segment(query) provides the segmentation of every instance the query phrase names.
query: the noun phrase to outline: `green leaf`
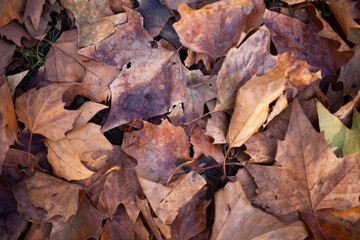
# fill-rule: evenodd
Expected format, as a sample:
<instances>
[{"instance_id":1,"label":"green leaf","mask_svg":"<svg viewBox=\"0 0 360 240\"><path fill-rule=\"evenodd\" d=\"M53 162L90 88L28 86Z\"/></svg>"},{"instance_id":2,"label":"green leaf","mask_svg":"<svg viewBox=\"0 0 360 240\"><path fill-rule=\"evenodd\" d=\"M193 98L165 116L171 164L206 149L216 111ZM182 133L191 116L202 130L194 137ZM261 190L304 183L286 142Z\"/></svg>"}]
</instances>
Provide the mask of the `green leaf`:
<instances>
[{"instance_id":1,"label":"green leaf","mask_svg":"<svg viewBox=\"0 0 360 240\"><path fill-rule=\"evenodd\" d=\"M360 151L360 114L354 107L352 128L348 129L337 117L332 114L319 102L317 104L317 108L319 120L320 131L324 131L325 135L325 139L330 147L339 147L335 150L335 154L340 157L350 155Z\"/></svg>"}]
</instances>

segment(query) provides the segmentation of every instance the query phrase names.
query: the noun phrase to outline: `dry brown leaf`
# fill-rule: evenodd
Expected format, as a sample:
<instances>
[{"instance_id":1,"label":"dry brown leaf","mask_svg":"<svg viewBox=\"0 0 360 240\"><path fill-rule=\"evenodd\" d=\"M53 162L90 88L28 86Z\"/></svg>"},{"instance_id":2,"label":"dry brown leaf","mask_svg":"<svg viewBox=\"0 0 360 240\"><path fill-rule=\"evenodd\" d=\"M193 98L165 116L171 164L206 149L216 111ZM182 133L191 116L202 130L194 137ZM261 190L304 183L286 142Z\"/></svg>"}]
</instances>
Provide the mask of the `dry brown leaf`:
<instances>
[{"instance_id":1,"label":"dry brown leaf","mask_svg":"<svg viewBox=\"0 0 360 240\"><path fill-rule=\"evenodd\" d=\"M14 96L15 90L15 89L17 86L27 74L30 71L28 70L12 75L8 75L7 77L7 81L11 95Z\"/></svg>"},{"instance_id":2,"label":"dry brown leaf","mask_svg":"<svg viewBox=\"0 0 360 240\"><path fill-rule=\"evenodd\" d=\"M104 109L108 108L108 106L101 104L89 101L84 103L77 109L80 111L81 111L78 117L75 121L74 124L74 128L75 128L87 123L96 113Z\"/></svg>"},{"instance_id":3,"label":"dry brown leaf","mask_svg":"<svg viewBox=\"0 0 360 240\"><path fill-rule=\"evenodd\" d=\"M55 141L49 139L45 142L48 149L48 160L54 171L57 176L62 177L68 180L78 180L86 178L90 176L94 173L84 166L82 162L89 162L91 165L91 162L96 160L94 156L98 151L112 150L112 146L101 132L99 126L93 123L87 123L70 131L66 134L65 138Z\"/></svg>"},{"instance_id":4,"label":"dry brown leaf","mask_svg":"<svg viewBox=\"0 0 360 240\"><path fill-rule=\"evenodd\" d=\"M317 210L327 208L345 209L357 206L359 205L358 197L360 193L360 186L356 183L360 180L359 159L358 155L353 155L340 159L336 157L325 141L323 133L316 132L303 112L299 103L296 99L293 103L292 113L288 130L284 141L279 143L276 158L277 163L273 166L247 165L247 167L259 188L259 194L252 199L253 202L265 208L267 212L277 215L284 215L300 209L300 213L309 211L313 213L316 221Z\"/></svg>"},{"instance_id":5,"label":"dry brown leaf","mask_svg":"<svg viewBox=\"0 0 360 240\"><path fill-rule=\"evenodd\" d=\"M22 39L25 38L28 40L30 40L33 38L32 37L19 23L15 21L12 21L6 25L1 27L0 30L0 34L1 36L13 41L16 45L21 46L22 44Z\"/></svg>"},{"instance_id":6,"label":"dry brown leaf","mask_svg":"<svg viewBox=\"0 0 360 240\"><path fill-rule=\"evenodd\" d=\"M185 3L189 6L194 9L198 9L209 3L211 3L215 1L216 0L161 0L159 1L163 4L165 3L168 7L170 9L177 11L178 7L180 3Z\"/></svg>"},{"instance_id":7,"label":"dry brown leaf","mask_svg":"<svg viewBox=\"0 0 360 240\"><path fill-rule=\"evenodd\" d=\"M176 184L167 195L158 203L156 208L152 207L157 216L159 217L162 222L168 225L172 224L175 219L179 213L180 209L188 203L192 199L194 195L200 191L203 186L205 186L206 182L204 178L198 174L194 172L190 172L180 177L174 184ZM149 196L146 197L149 199Z\"/></svg>"},{"instance_id":8,"label":"dry brown leaf","mask_svg":"<svg viewBox=\"0 0 360 240\"><path fill-rule=\"evenodd\" d=\"M357 94L360 88L360 70L359 66L360 62L360 44L358 44L353 47L353 49L355 53L354 57L346 64L342 67L341 68L338 80L339 81L343 82L344 90L343 94L345 95L343 96L349 95L354 98Z\"/></svg>"},{"instance_id":9,"label":"dry brown leaf","mask_svg":"<svg viewBox=\"0 0 360 240\"><path fill-rule=\"evenodd\" d=\"M187 136L182 128L173 126L168 120L164 120L161 125L154 125L144 121L144 128L138 131L125 133L122 148L126 153L135 158L138 162L138 167L156 173L159 177L160 183L165 184L170 174L176 167L175 163L180 160L185 161L190 160L189 150L190 144Z\"/></svg>"},{"instance_id":10,"label":"dry brown leaf","mask_svg":"<svg viewBox=\"0 0 360 240\"><path fill-rule=\"evenodd\" d=\"M148 201L145 199L143 199L143 200L138 197L136 197L137 206L138 206L145 219L147 224L148 224L150 229L157 239L163 239L161 236L161 234L152 216L150 207Z\"/></svg>"},{"instance_id":11,"label":"dry brown leaf","mask_svg":"<svg viewBox=\"0 0 360 240\"><path fill-rule=\"evenodd\" d=\"M360 231L358 227L360 223L360 207L355 207L347 210L323 209L316 211L316 218L314 218L314 213L310 211L305 211L301 213L302 218L306 221L309 227L314 235L315 239L339 239L356 240L360 235Z\"/></svg>"},{"instance_id":12,"label":"dry brown leaf","mask_svg":"<svg viewBox=\"0 0 360 240\"><path fill-rule=\"evenodd\" d=\"M240 87L244 85L254 74L259 75L263 75L266 70L273 68L276 64L276 59L270 54L270 33L266 27L262 27L252 35L238 48L234 48L230 50L225 59L217 78L218 94L215 110L232 110L235 106L236 95Z\"/></svg>"},{"instance_id":13,"label":"dry brown leaf","mask_svg":"<svg viewBox=\"0 0 360 240\"><path fill-rule=\"evenodd\" d=\"M25 181L27 191L30 197L30 201L34 206L42 208L47 211L47 220L57 215L62 216L67 220L72 216L75 215L78 208L78 199L79 189L81 189L80 185L73 184L60 180L49 175L38 171L33 176Z\"/></svg>"},{"instance_id":14,"label":"dry brown leaf","mask_svg":"<svg viewBox=\"0 0 360 240\"><path fill-rule=\"evenodd\" d=\"M102 229L101 234L101 240L135 240L135 225L131 220L126 212L124 206L119 206L116 211L113 219L107 219Z\"/></svg>"},{"instance_id":15,"label":"dry brown leaf","mask_svg":"<svg viewBox=\"0 0 360 240\"><path fill-rule=\"evenodd\" d=\"M90 100L98 102L104 101L108 99L110 94L109 87L110 83L116 78L120 71L114 67L112 67L96 62L77 54L78 49L77 44L77 31L75 30L63 32L60 38L54 43L53 43L51 48L45 59L46 79L51 82L66 83L70 82L73 83L80 83L73 86L65 96L70 99L70 104L76 95L81 95L89 98Z\"/></svg>"},{"instance_id":16,"label":"dry brown leaf","mask_svg":"<svg viewBox=\"0 0 360 240\"><path fill-rule=\"evenodd\" d=\"M16 19L20 22L24 21L23 20L23 12L25 8L25 0L14 1L8 0L1 0L0 3L0 27L1 27L9 23L11 20Z\"/></svg>"},{"instance_id":17,"label":"dry brown leaf","mask_svg":"<svg viewBox=\"0 0 360 240\"><path fill-rule=\"evenodd\" d=\"M205 135L212 137L214 140L213 144L225 144L227 143L226 139L226 135L228 128L228 120L225 113L223 112L215 112L211 114L211 118L207 120L206 131ZM216 104L216 100L213 100L206 103L209 110L210 111L214 110Z\"/></svg>"},{"instance_id":18,"label":"dry brown leaf","mask_svg":"<svg viewBox=\"0 0 360 240\"><path fill-rule=\"evenodd\" d=\"M349 126L352 119L351 120L351 115L353 111L353 109L359 107L360 101L360 90L353 100L350 101L339 109L339 110L334 113L334 115L340 119L344 124L345 125Z\"/></svg>"},{"instance_id":19,"label":"dry brown leaf","mask_svg":"<svg viewBox=\"0 0 360 240\"><path fill-rule=\"evenodd\" d=\"M86 56L109 65L123 68L121 72L111 85L112 101L110 111L106 122L102 130L106 131L110 129L137 119L145 119L166 113L170 109L171 103L176 102L173 95L179 95L177 88L182 88L181 75L182 66L179 58L177 52L173 50L169 50L157 45L147 31L143 28L141 14L126 8L126 13L129 21L116 27L116 32L110 37L95 45L81 49L79 53ZM154 64L148 64L150 60Z\"/></svg>"},{"instance_id":20,"label":"dry brown leaf","mask_svg":"<svg viewBox=\"0 0 360 240\"><path fill-rule=\"evenodd\" d=\"M327 2L329 9L331 10L335 17L345 34L348 40L354 43L360 43L360 26L350 15L346 6L346 0L342 1L336 1L332 0Z\"/></svg>"},{"instance_id":21,"label":"dry brown leaf","mask_svg":"<svg viewBox=\"0 0 360 240\"><path fill-rule=\"evenodd\" d=\"M73 124L80 112L78 111L73 111L65 110L64 107L65 103L62 102L63 93L71 86L67 85L54 84L38 89L38 90L34 88L28 91L19 97L17 97L15 103L16 113L20 121L24 123L27 128L33 133L41 134L49 139L56 141L65 137L65 132L73 128Z\"/></svg>"},{"instance_id":22,"label":"dry brown leaf","mask_svg":"<svg viewBox=\"0 0 360 240\"><path fill-rule=\"evenodd\" d=\"M266 10L264 16L264 23L271 31L273 41L278 53L288 52L296 58L306 60L309 64L321 69L322 76L330 74L335 74L338 69L348 61L353 57L353 53L350 48L343 44L341 39L336 34L332 35L327 31L332 30L327 25L324 27L323 23L313 15L313 20L306 24L298 19L268 10ZM335 39L329 37L331 36L337 36Z\"/></svg>"},{"instance_id":23,"label":"dry brown leaf","mask_svg":"<svg viewBox=\"0 0 360 240\"><path fill-rule=\"evenodd\" d=\"M254 28L258 27L262 22L265 6L263 1L257 0L245 1L227 0L209 4L198 10L194 10L184 3L180 4L177 9L181 16L181 20L173 25L180 38L180 42L186 47L196 52L207 54L215 59L225 55L232 47L236 47L245 37L248 32Z\"/></svg>"},{"instance_id":24,"label":"dry brown leaf","mask_svg":"<svg viewBox=\"0 0 360 240\"><path fill-rule=\"evenodd\" d=\"M61 0L62 6L69 10L73 13L76 20L76 25L78 29L78 46L81 47L87 46L98 43L106 38L115 32L115 27L116 25L125 23L127 19L125 14L122 13L114 15L111 9L109 4L109 0L97 0L99 1L92 0L88 1L80 0Z\"/></svg>"},{"instance_id":25,"label":"dry brown leaf","mask_svg":"<svg viewBox=\"0 0 360 240\"><path fill-rule=\"evenodd\" d=\"M95 207L91 205L86 195L81 191L79 198L79 206L75 216L72 216L69 220L65 221L64 218L52 220L52 228L51 232L50 239L59 240L67 239L71 240L84 239L88 239L92 238L95 239L99 239L101 232L102 223L103 217Z\"/></svg>"},{"instance_id":26,"label":"dry brown leaf","mask_svg":"<svg viewBox=\"0 0 360 240\"><path fill-rule=\"evenodd\" d=\"M52 226L51 223L39 223L41 224L36 223L32 223L30 228L24 237L24 240L49 240L51 230Z\"/></svg>"},{"instance_id":27,"label":"dry brown leaf","mask_svg":"<svg viewBox=\"0 0 360 240\"><path fill-rule=\"evenodd\" d=\"M114 163L110 169L106 168L94 175L87 189L87 193L91 202L102 214L106 218L113 218L116 210L121 203L125 206L126 211L133 223L135 223L139 213L139 209L136 205L136 197L140 192L141 187L138 181L135 169L136 161L127 155L119 148L115 148L113 151Z\"/></svg>"},{"instance_id":28,"label":"dry brown leaf","mask_svg":"<svg viewBox=\"0 0 360 240\"><path fill-rule=\"evenodd\" d=\"M294 239L305 239L308 235L304 222L297 221L289 225L286 225L273 216L264 212L258 208L254 208L247 199L245 194L239 181L236 182L228 182L225 187L216 193L215 198L215 220L211 238L212 240L217 239L232 239L236 236L237 239Z\"/></svg>"},{"instance_id":29,"label":"dry brown leaf","mask_svg":"<svg viewBox=\"0 0 360 240\"><path fill-rule=\"evenodd\" d=\"M44 3L45 5L45 0L27 0L26 2L26 6L23 18L25 19L28 17L30 18L35 30L38 31L39 31L40 19L42 13L43 7Z\"/></svg>"},{"instance_id":30,"label":"dry brown leaf","mask_svg":"<svg viewBox=\"0 0 360 240\"><path fill-rule=\"evenodd\" d=\"M12 97L5 77L0 77L0 171L1 173L3 163L7 152L9 148L14 142L17 138L16 136L18 127Z\"/></svg>"},{"instance_id":31,"label":"dry brown leaf","mask_svg":"<svg viewBox=\"0 0 360 240\"><path fill-rule=\"evenodd\" d=\"M169 9L162 5L161 4L158 0L139 0L138 2L139 6L136 10L141 14L144 19L144 27L149 33L152 37L159 35L159 34L169 18L173 16L169 10Z\"/></svg>"},{"instance_id":32,"label":"dry brown leaf","mask_svg":"<svg viewBox=\"0 0 360 240\"><path fill-rule=\"evenodd\" d=\"M206 210L210 203L207 199L207 191L206 190L198 192L180 211L179 214L174 221L171 227L171 236L176 240L190 239L201 233L206 227Z\"/></svg>"},{"instance_id":33,"label":"dry brown leaf","mask_svg":"<svg viewBox=\"0 0 360 240\"><path fill-rule=\"evenodd\" d=\"M200 154L204 154L207 158L209 156L215 159L218 163L222 163L224 160L224 155L222 150L219 145L214 145L209 137L205 135L204 130L197 126L196 126L191 133L190 137L190 141L193 146L194 154L193 158L196 159L202 155Z\"/></svg>"},{"instance_id":34,"label":"dry brown leaf","mask_svg":"<svg viewBox=\"0 0 360 240\"><path fill-rule=\"evenodd\" d=\"M309 71L310 66L303 60L298 60L292 57L287 53L279 55L278 65L261 76L253 76L244 86L239 89L236 101L235 109L231 119L227 136L227 140L230 147L239 147L249 139L261 126L267 120L269 104L281 96L286 87L288 89L292 89L294 96L303 87L313 82L318 79L317 75Z\"/></svg>"},{"instance_id":35,"label":"dry brown leaf","mask_svg":"<svg viewBox=\"0 0 360 240\"><path fill-rule=\"evenodd\" d=\"M8 43L1 38L0 39L0 49L2 53L2 54L0 58L0 75L3 75L4 71L4 69L7 65L8 62L12 56L16 47L17 46ZM2 82L0 79L0 83L2 84Z\"/></svg>"}]
</instances>

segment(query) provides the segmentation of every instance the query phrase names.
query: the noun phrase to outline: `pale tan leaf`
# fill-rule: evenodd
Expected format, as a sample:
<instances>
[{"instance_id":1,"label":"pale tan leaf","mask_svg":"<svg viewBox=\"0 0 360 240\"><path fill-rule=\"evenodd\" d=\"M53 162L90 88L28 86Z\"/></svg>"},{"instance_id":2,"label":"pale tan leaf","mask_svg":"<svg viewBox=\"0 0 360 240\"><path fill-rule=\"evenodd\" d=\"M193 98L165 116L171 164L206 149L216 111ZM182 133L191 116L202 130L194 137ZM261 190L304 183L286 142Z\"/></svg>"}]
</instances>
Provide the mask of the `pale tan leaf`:
<instances>
[{"instance_id":1,"label":"pale tan leaf","mask_svg":"<svg viewBox=\"0 0 360 240\"><path fill-rule=\"evenodd\" d=\"M27 71L24 71L14 75L8 75L7 78L9 86L10 91L12 96L14 95L15 91L15 89L17 86L26 75L29 71L30 70L25 70Z\"/></svg>"},{"instance_id":2,"label":"pale tan leaf","mask_svg":"<svg viewBox=\"0 0 360 240\"><path fill-rule=\"evenodd\" d=\"M108 108L108 106L101 104L89 101L84 103L83 103L79 109L77 110L81 111L78 117L74 123L74 128L75 128L82 125L87 123L96 113L104 109Z\"/></svg>"},{"instance_id":3,"label":"pale tan leaf","mask_svg":"<svg viewBox=\"0 0 360 240\"><path fill-rule=\"evenodd\" d=\"M23 122L28 129L33 133L38 133L54 141L58 140L65 137L65 132L73 128L73 124L80 113L79 111L73 111L65 110L64 107L65 103L62 102L63 93L71 86L69 85L52 84L46 87L41 88L37 90L35 88L31 89L16 99L15 103L16 113L19 118L19 121Z\"/></svg>"},{"instance_id":4,"label":"pale tan leaf","mask_svg":"<svg viewBox=\"0 0 360 240\"><path fill-rule=\"evenodd\" d=\"M254 208L247 199L245 194L239 181L235 182L228 182L224 189L222 189L215 194L215 220L212 233L211 240L217 239L218 240L234 239L234 238L243 240L250 239L305 239L308 235L305 223L298 221L286 226L275 217L257 208Z\"/></svg>"}]
</instances>

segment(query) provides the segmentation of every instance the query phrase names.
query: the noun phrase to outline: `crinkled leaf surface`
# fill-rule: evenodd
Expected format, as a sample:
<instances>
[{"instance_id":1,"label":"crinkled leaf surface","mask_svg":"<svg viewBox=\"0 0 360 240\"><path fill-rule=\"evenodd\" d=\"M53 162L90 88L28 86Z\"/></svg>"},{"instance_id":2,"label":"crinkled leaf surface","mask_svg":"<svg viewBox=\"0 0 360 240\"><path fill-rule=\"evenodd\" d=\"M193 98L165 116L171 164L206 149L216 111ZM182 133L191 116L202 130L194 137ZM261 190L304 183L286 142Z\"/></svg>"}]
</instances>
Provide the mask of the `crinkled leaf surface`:
<instances>
[{"instance_id":1,"label":"crinkled leaf surface","mask_svg":"<svg viewBox=\"0 0 360 240\"><path fill-rule=\"evenodd\" d=\"M31 89L16 99L15 103L16 113L20 121L24 123L27 128L33 133L38 133L54 141L58 140L65 137L65 132L73 128L73 124L80 112L78 111L71 111L63 109L65 104L62 100L63 93L71 86L69 85L65 85L54 84L38 89Z\"/></svg>"},{"instance_id":2,"label":"crinkled leaf surface","mask_svg":"<svg viewBox=\"0 0 360 240\"><path fill-rule=\"evenodd\" d=\"M181 17L180 21L174 24L174 27L179 36L180 40L183 45L196 52L206 53L215 59L225 55L232 47L236 47L244 38L249 31L257 27L261 24L265 8L263 1L257 0L244 0L240 1L234 0L226 0L209 4L197 10L192 9L187 5L182 3L177 7Z\"/></svg>"}]
</instances>

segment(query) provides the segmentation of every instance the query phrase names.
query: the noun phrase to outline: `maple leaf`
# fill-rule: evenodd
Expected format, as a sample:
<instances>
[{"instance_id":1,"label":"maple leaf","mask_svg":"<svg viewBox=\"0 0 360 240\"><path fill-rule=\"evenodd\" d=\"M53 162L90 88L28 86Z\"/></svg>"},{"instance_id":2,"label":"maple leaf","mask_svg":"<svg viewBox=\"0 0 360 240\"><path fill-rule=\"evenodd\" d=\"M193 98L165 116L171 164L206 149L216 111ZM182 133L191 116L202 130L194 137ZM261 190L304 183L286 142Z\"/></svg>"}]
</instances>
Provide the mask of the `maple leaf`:
<instances>
[{"instance_id":1,"label":"maple leaf","mask_svg":"<svg viewBox=\"0 0 360 240\"><path fill-rule=\"evenodd\" d=\"M77 54L78 49L77 44L77 30L72 30L63 32L60 38L55 43L54 42L45 59L46 79L51 82L64 83L79 83L70 88L68 94L63 97L70 99L70 104L76 95L81 95L87 97L93 101L99 102L107 100L110 94L109 85L116 77L119 73L118 69L91 60L81 55Z\"/></svg>"},{"instance_id":2,"label":"maple leaf","mask_svg":"<svg viewBox=\"0 0 360 240\"><path fill-rule=\"evenodd\" d=\"M272 31L272 39L279 54L280 53L288 52L298 59L306 60L310 64L321 69L322 76L329 74L335 74L338 68L350 60L353 55L352 51L345 44L343 49L339 49L339 38L336 33L337 39L331 39L320 36L319 31L324 30L316 27L316 21L311 21L307 24L303 23L301 20L268 10L266 10L264 16L264 24ZM317 51L312 50L316 47Z\"/></svg>"},{"instance_id":3,"label":"maple leaf","mask_svg":"<svg viewBox=\"0 0 360 240\"><path fill-rule=\"evenodd\" d=\"M92 0L88 1L68 0L61 0L62 5L73 13L76 20L75 22L78 29L78 46L81 47L87 46L98 43L114 33L116 25L124 23L127 19L125 14L122 13L114 15L111 9L109 4L109 0L104 0L96 1Z\"/></svg>"},{"instance_id":4,"label":"maple leaf","mask_svg":"<svg viewBox=\"0 0 360 240\"><path fill-rule=\"evenodd\" d=\"M259 194L252 199L253 202L260 205L265 208L267 212L273 213L276 215L284 215L297 210L301 212L308 211L312 212L316 221L316 214L317 210L325 208L347 209L348 208L358 206L358 197L360 192L360 188L356 183L360 178L358 155L353 155L340 159L336 157L325 141L323 133L316 132L303 112L297 100L294 100L293 107L289 127L284 141L279 143L276 158L276 162L274 166L247 165L247 168L254 179L259 188Z\"/></svg>"},{"instance_id":5,"label":"maple leaf","mask_svg":"<svg viewBox=\"0 0 360 240\"><path fill-rule=\"evenodd\" d=\"M320 131L324 131L325 139L330 147L337 147L335 154L339 156L345 156L353 154L360 151L360 115L358 111L354 108L352 128L348 129L337 117L333 115L318 101L317 106L319 118L319 123Z\"/></svg>"},{"instance_id":6,"label":"maple leaf","mask_svg":"<svg viewBox=\"0 0 360 240\"><path fill-rule=\"evenodd\" d=\"M240 43L245 37L248 32L254 28L258 27L262 22L265 6L263 2L258 0L246 1L226 0L228 1L220 1L207 5L200 9L196 10L191 9L188 5L181 3L177 9L181 16L181 20L173 25L180 38L180 41L183 45L196 52L206 53L207 54L215 59L222 56L225 56L228 51Z\"/></svg>"},{"instance_id":7,"label":"maple leaf","mask_svg":"<svg viewBox=\"0 0 360 240\"><path fill-rule=\"evenodd\" d=\"M79 111L73 111L65 110L64 107L65 103L62 102L62 95L71 85L64 85L54 84L37 90L33 88L16 99L15 104L16 113L20 121L24 123L26 127L30 130L32 134L37 133L41 134L51 140L56 141L65 137L65 132L73 128L73 124L80 113Z\"/></svg>"},{"instance_id":8,"label":"maple leaf","mask_svg":"<svg viewBox=\"0 0 360 240\"><path fill-rule=\"evenodd\" d=\"M24 181L29 199L34 206L44 209L47 213L46 218L49 219L53 217L58 215L63 216L67 220L76 213L78 206L78 199L79 189L81 189L80 185L73 184L63 181L44 173L37 171L32 177ZM22 199L17 198L18 202Z\"/></svg>"},{"instance_id":9,"label":"maple leaf","mask_svg":"<svg viewBox=\"0 0 360 240\"><path fill-rule=\"evenodd\" d=\"M153 39L143 27L141 15L131 9L125 8L126 13L128 17L128 22L117 26L114 34L98 44L84 48L78 51L81 54L103 63L123 69L110 86L112 95L110 112L102 130L106 131L117 126L133 121L135 118L144 119L163 114L167 112L174 101L170 89L174 91L176 96L177 88L182 87L180 67L181 69L181 63L176 51L166 49L153 43ZM153 64L147 64L150 60Z\"/></svg>"},{"instance_id":10,"label":"maple leaf","mask_svg":"<svg viewBox=\"0 0 360 240\"><path fill-rule=\"evenodd\" d=\"M65 137L56 141L47 139L45 143L48 148L48 160L57 176L62 177L68 180L77 180L86 178L92 175L94 172L85 167L82 162L91 162L96 160L93 156L96 152L104 150L112 150L112 146L101 132L100 129L101 127L92 123L87 123L76 128L68 132Z\"/></svg>"},{"instance_id":11,"label":"maple leaf","mask_svg":"<svg viewBox=\"0 0 360 240\"><path fill-rule=\"evenodd\" d=\"M11 22L4 26L0 27L0 34L1 36L13 41L16 45L21 46L22 44L22 39L24 38L31 41L32 37L18 22L12 21ZM11 53L15 52L12 49Z\"/></svg>"},{"instance_id":12,"label":"maple leaf","mask_svg":"<svg viewBox=\"0 0 360 240\"><path fill-rule=\"evenodd\" d=\"M281 96L286 87L288 89L293 89L293 93L294 95L304 86L308 85L318 79L318 76L309 70L310 66L303 60L299 60L292 57L287 52L278 56L279 60L277 66L267 71L264 75L260 76L254 75L244 86L239 89L236 100L235 109L231 119L227 136L227 140L231 147L239 147L249 139L267 119L268 115L268 110L269 104Z\"/></svg>"},{"instance_id":13,"label":"maple leaf","mask_svg":"<svg viewBox=\"0 0 360 240\"><path fill-rule=\"evenodd\" d=\"M212 232L211 239L231 239L235 235L239 239L254 239L258 238L269 239L305 239L308 235L305 225L300 221L293 222L292 224L286 225L273 216L253 207L246 197L240 181L233 182L228 182L225 187L216 193L215 198L216 207L215 208L215 220ZM256 228L252 227L256 224Z\"/></svg>"},{"instance_id":14,"label":"maple leaf","mask_svg":"<svg viewBox=\"0 0 360 240\"><path fill-rule=\"evenodd\" d=\"M165 185L170 174L176 167L175 162L179 160L185 161L190 160L189 150L190 144L187 136L182 128L173 126L167 119L158 126L144 121L144 126L141 130L133 132L125 133L122 148L126 153L135 158L138 162L138 167L150 172L156 173L161 183Z\"/></svg>"},{"instance_id":15,"label":"maple leaf","mask_svg":"<svg viewBox=\"0 0 360 240\"><path fill-rule=\"evenodd\" d=\"M90 185L87 190L88 195L90 200L102 214L105 217L113 218L119 204L123 204L131 220L135 223L139 213L139 210L135 203L136 199L135 197L140 191L140 185L137 178L135 170L136 163L132 158L127 155L119 148L115 148L113 154L114 158L114 165L99 177L99 174L93 176Z\"/></svg>"}]
</instances>

